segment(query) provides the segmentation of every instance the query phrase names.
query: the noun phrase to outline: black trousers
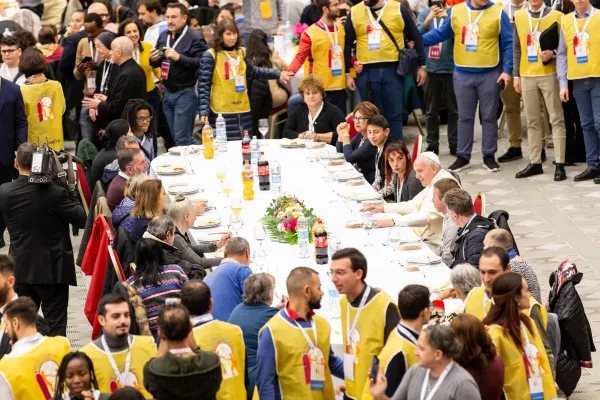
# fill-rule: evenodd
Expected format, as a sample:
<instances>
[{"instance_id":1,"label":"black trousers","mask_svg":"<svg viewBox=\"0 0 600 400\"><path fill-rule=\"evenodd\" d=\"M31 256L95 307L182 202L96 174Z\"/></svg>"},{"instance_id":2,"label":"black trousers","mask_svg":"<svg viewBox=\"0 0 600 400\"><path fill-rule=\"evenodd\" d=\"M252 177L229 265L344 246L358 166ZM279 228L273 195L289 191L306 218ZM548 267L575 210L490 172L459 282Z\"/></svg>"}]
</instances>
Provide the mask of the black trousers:
<instances>
[{"instance_id":1,"label":"black trousers","mask_svg":"<svg viewBox=\"0 0 600 400\"><path fill-rule=\"evenodd\" d=\"M0 166L0 185L11 182L17 175L16 171L12 165L10 166ZM4 219L0 213L0 239L2 239L6 226Z\"/></svg>"},{"instance_id":2,"label":"black trousers","mask_svg":"<svg viewBox=\"0 0 600 400\"><path fill-rule=\"evenodd\" d=\"M16 283L14 289L19 297L28 296L36 303L38 309L41 307L44 318L48 324L49 328L49 336L62 336L66 337L67 329L67 312L69 296L69 285L65 284L23 284Z\"/></svg>"},{"instance_id":3,"label":"black trousers","mask_svg":"<svg viewBox=\"0 0 600 400\"><path fill-rule=\"evenodd\" d=\"M345 89L341 90L336 90L326 91L325 101L335 105L343 112L345 117L347 113L347 94Z\"/></svg>"},{"instance_id":4,"label":"black trousers","mask_svg":"<svg viewBox=\"0 0 600 400\"><path fill-rule=\"evenodd\" d=\"M453 74L444 74L429 72L424 87L424 93L426 112L426 117L427 143L429 147L439 148L439 127L440 125L439 112L441 108L445 103L447 112L447 128L449 148L456 151L458 140L458 111L457 102L454 90L453 79Z\"/></svg>"}]
</instances>

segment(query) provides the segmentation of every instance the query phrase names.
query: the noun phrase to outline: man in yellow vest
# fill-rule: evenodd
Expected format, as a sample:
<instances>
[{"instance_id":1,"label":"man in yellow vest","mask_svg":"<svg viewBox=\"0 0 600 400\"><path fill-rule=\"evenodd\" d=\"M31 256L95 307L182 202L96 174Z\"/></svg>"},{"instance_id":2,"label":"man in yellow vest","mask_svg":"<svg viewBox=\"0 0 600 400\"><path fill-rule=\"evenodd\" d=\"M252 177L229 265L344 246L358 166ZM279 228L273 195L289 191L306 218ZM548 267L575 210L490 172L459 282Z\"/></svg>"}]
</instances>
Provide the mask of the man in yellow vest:
<instances>
[{"instance_id":1,"label":"man in yellow vest","mask_svg":"<svg viewBox=\"0 0 600 400\"><path fill-rule=\"evenodd\" d=\"M597 97L600 92L600 31L600 13L596 13L597 9L592 7L589 0L573 1L575 11L562 17L559 44L557 51L557 72L560 88L560 97L563 102L567 102L569 98L568 79L573 82L573 95L576 101L584 137L587 169L573 178L576 182L594 179L594 183L600 183L600 102Z\"/></svg>"},{"instance_id":2,"label":"man in yellow vest","mask_svg":"<svg viewBox=\"0 0 600 400\"><path fill-rule=\"evenodd\" d=\"M454 37L454 59L455 65L454 82L455 92L459 96L458 107L459 112L457 159L448 169L457 172L470 167L470 162L473 144L475 115L478 103L482 122L482 142L483 164L486 169L493 172L501 170L495 159L498 135L497 111L501 89L511 84L511 75L513 67L513 37L510 19L500 6L488 0L468 0L450 8L447 12L448 16L440 27L429 32L424 37L424 46L431 46Z\"/></svg>"},{"instance_id":3,"label":"man in yellow vest","mask_svg":"<svg viewBox=\"0 0 600 400\"><path fill-rule=\"evenodd\" d=\"M6 326L6 332L13 345L11 353L4 356L0 362L0 400L11 400L49 399L54 395L56 378L62 358L70 351L69 341L63 337L46 337L37 332L36 326L38 307L29 297L21 297L8 304L4 310L2 324Z\"/></svg>"},{"instance_id":4,"label":"man in yellow vest","mask_svg":"<svg viewBox=\"0 0 600 400\"><path fill-rule=\"evenodd\" d=\"M543 120L541 98L549 115L552 128L552 137L554 145L555 161L555 168L554 181L566 180L566 173L564 168L566 133L563 111L559 95L559 85L556 76L556 65L552 50L541 51L540 44L540 35L555 23L559 23L562 13L545 6L544 0L531 0L528 6L518 11L515 15L514 58L513 75L515 91L523 96L523 101L527 123L530 152L530 163L526 168L516 174L516 178L523 178L542 174L543 128L542 124Z\"/></svg>"},{"instance_id":5,"label":"man in yellow vest","mask_svg":"<svg viewBox=\"0 0 600 400\"><path fill-rule=\"evenodd\" d=\"M80 351L86 353L93 362L100 392L111 393L124 386L131 386L142 392L147 399L153 397L144 389L143 374L143 368L147 361L156 356L156 346L152 337L132 335L129 334L131 321L129 306L126 298L116 292L104 295L98 304L98 320L103 329L103 333L99 338L83 347Z\"/></svg>"},{"instance_id":6,"label":"man in yellow vest","mask_svg":"<svg viewBox=\"0 0 600 400\"><path fill-rule=\"evenodd\" d=\"M429 290L426 286L413 284L403 287L398 296L398 307L401 311L401 320L388 338L386 345L378 356L380 368L387 380L386 395L391 398L400 384L407 370L419 360L416 353L420 333L424 325L428 323L431 317L430 308ZM370 390L367 385L364 390Z\"/></svg>"},{"instance_id":7,"label":"man in yellow vest","mask_svg":"<svg viewBox=\"0 0 600 400\"><path fill-rule=\"evenodd\" d=\"M367 274L367 260L361 252L353 248L347 248L337 252L332 256L331 273L332 281L338 291L342 295L340 301L344 358L345 392L344 399L360 399L371 398L368 388L368 374L372 365L373 357L380 354L390 334L397 326L400 320L397 308L393 301L385 292L367 285L365 281Z\"/></svg>"},{"instance_id":8,"label":"man in yellow vest","mask_svg":"<svg viewBox=\"0 0 600 400\"><path fill-rule=\"evenodd\" d=\"M346 114L346 102L347 98L345 80L345 64L344 55L345 37L343 25L336 24L336 20L339 16L339 0L316 0L317 10L322 13L321 18L314 24L305 30L300 41L298 52L286 71L295 74L304 64L304 75L316 74L323 79L326 95L325 100L335 105Z\"/></svg>"},{"instance_id":9,"label":"man in yellow vest","mask_svg":"<svg viewBox=\"0 0 600 400\"><path fill-rule=\"evenodd\" d=\"M313 269L306 267L296 267L290 273L286 282L289 299L288 306L275 315L259 332L258 350L257 389L260 399L278 400L290 398L299 399L329 400L334 398L334 389L331 374L343 380L344 374L343 361L334 354L330 343L331 327L325 319L314 314L314 310L320 309L323 293L318 273Z\"/></svg>"},{"instance_id":10,"label":"man in yellow vest","mask_svg":"<svg viewBox=\"0 0 600 400\"><path fill-rule=\"evenodd\" d=\"M366 100L370 99L383 113L390 125L391 132L390 136L395 139L402 139L403 107L404 78L397 74L398 62L400 50L405 47L405 42L414 42L414 47L418 54L418 63L419 67L416 80L419 86L423 85L427 77L425 53L422 36L416 26L412 12L396 1L376 0L363 0L352 7L344 26L345 30L345 51L346 87L353 92L358 87L361 99ZM352 65L352 50L353 48L356 41L356 59L363 67L355 82L349 72Z\"/></svg>"},{"instance_id":11,"label":"man in yellow vest","mask_svg":"<svg viewBox=\"0 0 600 400\"><path fill-rule=\"evenodd\" d=\"M242 330L237 326L226 322L215 320L210 312L213 304L210 288L201 280L193 280L188 282L183 286L180 294L182 303L189 311L193 327L193 336L198 346L205 351L213 351L218 355L220 360L223 380L217 395L217 400L240 399L246 399L246 392L245 383L247 374L246 365L246 354Z\"/></svg>"}]
</instances>

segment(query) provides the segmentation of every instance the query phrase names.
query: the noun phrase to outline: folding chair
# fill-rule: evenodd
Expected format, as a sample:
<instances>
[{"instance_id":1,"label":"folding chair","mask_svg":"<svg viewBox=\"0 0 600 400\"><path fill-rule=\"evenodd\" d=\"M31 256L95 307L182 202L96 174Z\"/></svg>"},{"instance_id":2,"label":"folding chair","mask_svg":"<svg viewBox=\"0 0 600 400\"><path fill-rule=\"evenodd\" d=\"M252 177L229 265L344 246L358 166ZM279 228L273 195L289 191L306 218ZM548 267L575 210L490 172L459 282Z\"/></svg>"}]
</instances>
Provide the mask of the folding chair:
<instances>
[{"instance_id":1,"label":"folding chair","mask_svg":"<svg viewBox=\"0 0 600 400\"><path fill-rule=\"evenodd\" d=\"M421 134L419 134L413 146L412 152L411 154L412 162L414 163L416 159L422 151L422 147L423 137Z\"/></svg>"},{"instance_id":2,"label":"folding chair","mask_svg":"<svg viewBox=\"0 0 600 400\"><path fill-rule=\"evenodd\" d=\"M481 193L477 193L477 194L474 201L474 212L480 215L485 215L486 210L486 205L485 194L480 192Z\"/></svg>"}]
</instances>

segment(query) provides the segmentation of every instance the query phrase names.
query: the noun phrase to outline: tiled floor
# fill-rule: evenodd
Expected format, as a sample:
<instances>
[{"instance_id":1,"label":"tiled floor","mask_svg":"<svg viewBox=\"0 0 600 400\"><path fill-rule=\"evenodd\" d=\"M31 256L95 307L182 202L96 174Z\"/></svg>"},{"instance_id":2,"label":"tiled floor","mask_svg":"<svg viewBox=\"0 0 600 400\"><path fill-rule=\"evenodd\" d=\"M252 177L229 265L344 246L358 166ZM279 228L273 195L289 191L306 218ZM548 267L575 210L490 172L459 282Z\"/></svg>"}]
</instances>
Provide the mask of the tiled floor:
<instances>
[{"instance_id":1,"label":"tiled floor","mask_svg":"<svg viewBox=\"0 0 600 400\"><path fill-rule=\"evenodd\" d=\"M514 178L515 173L526 166L528 158L507 164L502 164L501 172L491 173L482 168L480 151L481 137L478 131L472 161L473 167L460 174L463 186L473 195L479 192L486 193L488 213L499 208L510 212L509 222L523 256L532 265L538 276L545 298L549 290L548 281L549 274L555 270L561 261L568 258L576 262L585 279L577 288L584 302L594 335L596 346L600 345L600 275L595 268L600 263L600 201L600 186L590 182L576 183L571 178L585 167L568 167L569 180L557 183L553 182L552 150L547 150L549 159L544 165L546 175L520 180ZM79 286L71 289L69 311L68 336L74 349L88 343L91 328L82 312L86 294L85 277L78 271ZM577 400L600 399L600 373L595 369L584 370L576 392L570 399ZM448 153L444 132L442 132L441 159L444 166L448 166L453 160ZM418 132L412 118L405 130L408 143L412 143ZM508 145L505 138L500 140L498 155L503 153ZM80 237L73 237L73 243L76 253L79 247ZM600 358L597 352L593 357L596 365L600 367ZM6 253L8 248L3 248L0 253ZM523 153L528 154L526 146Z\"/></svg>"}]
</instances>

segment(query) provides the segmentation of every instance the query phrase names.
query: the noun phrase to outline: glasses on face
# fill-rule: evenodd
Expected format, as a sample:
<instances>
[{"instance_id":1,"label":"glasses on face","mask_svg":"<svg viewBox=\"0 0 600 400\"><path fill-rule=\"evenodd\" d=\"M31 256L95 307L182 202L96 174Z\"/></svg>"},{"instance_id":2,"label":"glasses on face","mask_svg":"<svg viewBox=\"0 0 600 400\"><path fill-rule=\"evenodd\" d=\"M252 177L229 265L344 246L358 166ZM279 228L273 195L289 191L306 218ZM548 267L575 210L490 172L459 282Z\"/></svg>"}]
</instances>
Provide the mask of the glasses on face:
<instances>
[{"instance_id":1,"label":"glasses on face","mask_svg":"<svg viewBox=\"0 0 600 400\"><path fill-rule=\"evenodd\" d=\"M139 122L149 122L151 121L153 117L151 116L139 116L135 119Z\"/></svg>"},{"instance_id":2,"label":"glasses on face","mask_svg":"<svg viewBox=\"0 0 600 400\"><path fill-rule=\"evenodd\" d=\"M352 119L356 122L363 123L369 120L367 119L369 118L363 117L359 117L353 116Z\"/></svg>"},{"instance_id":3,"label":"glasses on face","mask_svg":"<svg viewBox=\"0 0 600 400\"><path fill-rule=\"evenodd\" d=\"M344 270L331 270L326 274L330 277L334 276L339 277L341 277L345 275L348 271Z\"/></svg>"},{"instance_id":4,"label":"glasses on face","mask_svg":"<svg viewBox=\"0 0 600 400\"><path fill-rule=\"evenodd\" d=\"M7 55L11 54L17 50L18 49L4 49L0 51L1 54L3 55Z\"/></svg>"},{"instance_id":5,"label":"glasses on face","mask_svg":"<svg viewBox=\"0 0 600 400\"><path fill-rule=\"evenodd\" d=\"M102 19L106 19L110 17L110 15L106 13L104 14L98 14Z\"/></svg>"}]
</instances>

